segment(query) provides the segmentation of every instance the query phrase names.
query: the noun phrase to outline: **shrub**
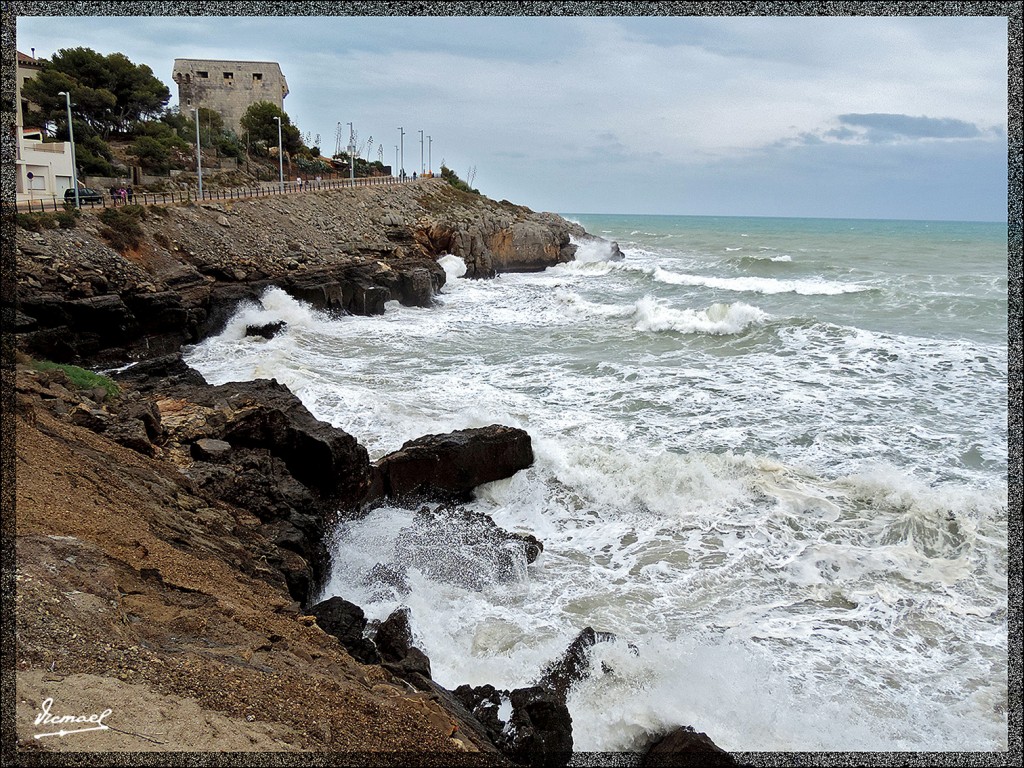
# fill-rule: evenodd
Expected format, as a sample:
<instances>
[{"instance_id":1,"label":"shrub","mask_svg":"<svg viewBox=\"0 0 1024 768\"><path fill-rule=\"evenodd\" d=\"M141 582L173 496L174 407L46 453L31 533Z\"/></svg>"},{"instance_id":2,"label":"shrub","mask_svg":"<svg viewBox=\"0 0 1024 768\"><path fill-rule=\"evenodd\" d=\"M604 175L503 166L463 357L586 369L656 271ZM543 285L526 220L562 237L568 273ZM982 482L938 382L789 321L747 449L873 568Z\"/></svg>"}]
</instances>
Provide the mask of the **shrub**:
<instances>
[{"instance_id":1,"label":"shrub","mask_svg":"<svg viewBox=\"0 0 1024 768\"><path fill-rule=\"evenodd\" d=\"M446 166L441 165L441 177L445 180L452 186L461 191L480 195L479 190L471 187L466 182L459 178L455 172Z\"/></svg>"},{"instance_id":2,"label":"shrub","mask_svg":"<svg viewBox=\"0 0 1024 768\"><path fill-rule=\"evenodd\" d=\"M170 150L168 146L155 137L144 135L135 140L128 152L137 158L140 165L147 170L154 173L161 173L168 170L168 160L170 156Z\"/></svg>"},{"instance_id":3,"label":"shrub","mask_svg":"<svg viewBox=\"0 0 1024 768\"><path fill-rule=\"evenodd\" d=\"M127 250L137 248L140 244L144 234L139 222L145 218L145 209L138 205L129 205L112 208L104 208L99 217L101 222L107 226L101 230L101 234L111 246L122 253Z\"/></svg>"},{"instance_id":4,"label":"shrub","mask_svg":"<svg viewBox=\"0 0 1024 768\"><path fill-rule=\"evenodd\" d=\"M35 232L40 232L44 229L50 229L55 228L59 225L54 214L42 213L17 213L15 218L16 224L24 229Z\"/></svg>"},{"instance_id":5,"label":"shrub","mask_svg":"<svg viewBox=\"0 0 1024 768\"><path fill-rule=\"evenodd\" d=\"M60 364L48 361L42 361L30 360L27 365L37 370L42 371L62 370L78 390L90 390L100 387L104 389L109 397L117 397L120 393L120 389L114 381L106 377L76 366L67 364Z\"/></svg>"},{"instance_id":6,"label":"shrub","mask_svg":"<svg viewBox=\"0 0 1024 768\"><path fill-rule=\"evenodd\" d=\"M69 203L65 203L64 210L54 214L58 226L63 229L70 229L75 228L81 215L81 211Z\"/></svg>"}]
</instances>

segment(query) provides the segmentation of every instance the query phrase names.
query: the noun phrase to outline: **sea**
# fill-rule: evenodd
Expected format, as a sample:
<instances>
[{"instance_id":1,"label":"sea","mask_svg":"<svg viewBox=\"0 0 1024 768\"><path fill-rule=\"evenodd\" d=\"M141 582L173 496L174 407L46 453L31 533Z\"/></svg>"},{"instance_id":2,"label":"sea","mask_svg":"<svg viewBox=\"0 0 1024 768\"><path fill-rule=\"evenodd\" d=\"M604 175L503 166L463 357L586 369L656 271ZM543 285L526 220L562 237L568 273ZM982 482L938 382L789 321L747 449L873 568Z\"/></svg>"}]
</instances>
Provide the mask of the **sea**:
<instances>
[{"instance_id":1,"label":"sea","mask_svg":"<svg viewBox=\"0 0 1024 768\"><path fill-rule=\"evenodd\" d=\"M460 258L440 258L449 278L433 308L408 308L390 302L382 316L331 316L270 288L259 302L241 306L222 332L187 350L186 361L212 383L272 377L287 385L315 416L356 436L375 460L416 437L493 424L516 426L530 433L536 462L510 478L479 487L469 507L510 531L534 534L545 543L542 556L507 573L479 554L473 583L443 577L420 561L405 561L410 592L382 591L364 578L376 564L398 562L416 509L384 505L332 532L333 568L321 598L339 595L362 606L369 619L384 619L399 605L410 608L415 642L428 655L436 682L511 689L531 685L585 626L615 636L594 646L591 674L568 694L576 751L638 751L668 729L687 724L731 751L1001 751L1008 747L1007 509L1008 505L1007 228L1005 223L566 214L593 235L618 243L624 258L615 260L606 241L580 241L575 261L537 272L470 281ZM288 326L272 340L244 337L245 325L280 320ZM459 545L459 533L439 527L432 543L438 559Z\"/></svg>"}]
</instances>

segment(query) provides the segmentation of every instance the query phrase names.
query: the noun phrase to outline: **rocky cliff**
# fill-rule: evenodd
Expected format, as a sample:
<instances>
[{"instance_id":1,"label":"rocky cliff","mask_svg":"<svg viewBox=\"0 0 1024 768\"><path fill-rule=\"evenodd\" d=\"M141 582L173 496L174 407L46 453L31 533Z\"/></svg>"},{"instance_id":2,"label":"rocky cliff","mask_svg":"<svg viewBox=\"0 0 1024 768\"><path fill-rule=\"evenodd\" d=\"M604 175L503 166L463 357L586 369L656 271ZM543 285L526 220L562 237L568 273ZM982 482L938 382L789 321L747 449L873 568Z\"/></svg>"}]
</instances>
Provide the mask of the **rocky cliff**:
<instances>
[{"instance_id":1,"label":"rocky cliff","mask_svg":"<svg viewBox=\"0 0 1024 768\"><path fill-rule=\"evenodd\" d=\"M489 518L459 506L482 483L508 476L534 461L528 433L502 425L418 438L374 464L353 437L312 417L293 394L273 380L209 386L182 362L178 348L218 329L241 299L255 298L271 284L321 308L343 313L383 313L387 301L427 307L446 282L437 257L448 252L465 259L468 277L488 278L501 271L536 270L571 259L583 229L555 216L460 192L435 179L412 184L147 208L130 232L122 218L85 210L72 228L16 229L17 307L5 306L5 323L20 351L17 368L5 359L4 432L17 434L16 536L17 750L344 751L361 764L565 766L572 748L572 722L564 699L587 670L587 642L578 641L533 686L506 692L484 687L450 692L431 680L429 659L415 646L414 617L404 608L371 627L359 607L337 596L316 603L329 559L325 542L338 517L358 516L381 499L415 509L399 563L377 563L365 583L403 595L406 566L472 589L475 563L494 561L497 578L523 570L541 554L544 544L530 534L505 532ZM77 384L61 370L40 370L40 358L94 367L134 362L116 376L119 392ZM51 707L60 715L109 715L108 728L67 738L42 732L39 717ZM509 699L512 711L499 720L493 702ZM5 439L4 478L16 464Z\"/></svg>"},{"instance_id":2,"label":"rocky cliff","mask_svg":"<svg viewBox=\"0 0 1024 768\"><path fill-rule=\"evenodd\" d=\"M218 329L240 300L255 297L272 284L320 308L356 314L382 314L386 301L397 300L406 305L428 306L447 278L436 259L447 252L465 259L468 277L488 278L502 271L538 270L574 258L571 237L588 238L582 228L555 216L456 190L442 180L423 180L413 184L317 191L277 196L146 207L137 222L118 223L97 210L85 210L74 228L17 229L18 308L14 325L22 350L57 361L119 362L172 352ZM118 237L118 226L138 227L133 238Z\"/></svg>"}]
</instances>

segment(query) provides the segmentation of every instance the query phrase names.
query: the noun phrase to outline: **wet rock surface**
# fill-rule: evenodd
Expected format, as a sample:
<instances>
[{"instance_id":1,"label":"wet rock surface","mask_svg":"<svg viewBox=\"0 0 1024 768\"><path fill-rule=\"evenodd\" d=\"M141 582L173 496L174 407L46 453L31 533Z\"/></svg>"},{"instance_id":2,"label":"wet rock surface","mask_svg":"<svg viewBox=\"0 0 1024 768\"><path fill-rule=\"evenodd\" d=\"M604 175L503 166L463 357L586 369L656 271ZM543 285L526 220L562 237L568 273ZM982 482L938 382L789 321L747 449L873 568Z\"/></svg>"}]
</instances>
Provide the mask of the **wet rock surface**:
<instances>
[{"instance_id":1,"label":"wet rock surface","mask_svg":"<svg viewBox=\"0 0 1024 768\"><path fill-rule=\"evenodd\" d=\"M564 701L549 690L538 686L517 689L510 691L496 689L490 685L475 687L463 685L455 689L454 696L474 715L486 732L489 739L509 758L519 765L554 767L565 766L571 758L573 747L571 716Z\"/></svg>"},{"instance_id":2,"label":"wet rock surface","mask_svg":"<svg viewBox=\"0 0 1024 768\"><path fill-rule=\"evenodd\" d=\"M705 733L699 732L689 726L681 726L662 737L650 747L644 755L641 765L647 768L679 766L710 766L714 767L742 765L733 756L716 745Z\"/></svg>"},{"instance_id":3,"label":"wet rock surface","mask_svg":"<svg viewBox=\"0 0 1024 768\"><path fill-rule=\"evenodd\" d=\"M537 559L544 546L534 535L505 531L488 516L453 505L425 506L417 511L411 524L400 532L395 546L397 559L402 568L415 567L433 580L475 590L481 590L492 584L526 580L526 567Z\"/></svg>"},{"instance_id":4,"label":"wet rock surface","mask_svg":"<svg viewBox=\"0 0 1024 768\"><path fill-rule=\"evenodd\" d=\"M415 496L445 499L468 499L473 489L482 484L509 477L518 471L532 465L534 459L530 435L521 429L499 425L463 430L445 434L424 436L407 442L397 451L382 458L376 465L381 495L396 498Z\"/></svg>"}]
</instances>

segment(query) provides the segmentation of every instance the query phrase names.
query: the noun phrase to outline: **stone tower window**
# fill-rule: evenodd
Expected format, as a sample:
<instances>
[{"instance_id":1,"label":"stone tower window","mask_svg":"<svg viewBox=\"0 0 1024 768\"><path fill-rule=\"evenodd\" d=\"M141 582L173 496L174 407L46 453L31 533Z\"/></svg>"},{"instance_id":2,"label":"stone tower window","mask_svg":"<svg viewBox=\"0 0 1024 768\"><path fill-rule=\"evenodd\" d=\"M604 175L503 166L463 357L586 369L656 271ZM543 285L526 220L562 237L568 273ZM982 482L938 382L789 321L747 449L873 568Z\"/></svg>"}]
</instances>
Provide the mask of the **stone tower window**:
<instances>
[{"instance_id":1,"label":"stone tower window","mask_svg":"<svg viewBox=\"0 0 1024 768\"><path fill-rule=\"evenodd\" d=\"M224 80L233 80L233 72L224 72L223 75Z\"/></svg>"},{"instance_id":2,"label":"stone tower window","mask_svg":"<svg viewBox=\"0 0 1024 768\"><path fill-rule=\"evenodd\" d=\"M261 82L263 78L263 77L262 73L253 73L252 78L254 82Z\"/></svg>"},{"instance_id":3,"label":"stone tower window","mask_svg":"<svg viewBox=\"0 0 1024 768\"><path fill-rule=\"evenodd\" d=\"M195 75L199 78L208 78L210 74L206 71L197 71Z\"/></svg>"}]
</instances>

